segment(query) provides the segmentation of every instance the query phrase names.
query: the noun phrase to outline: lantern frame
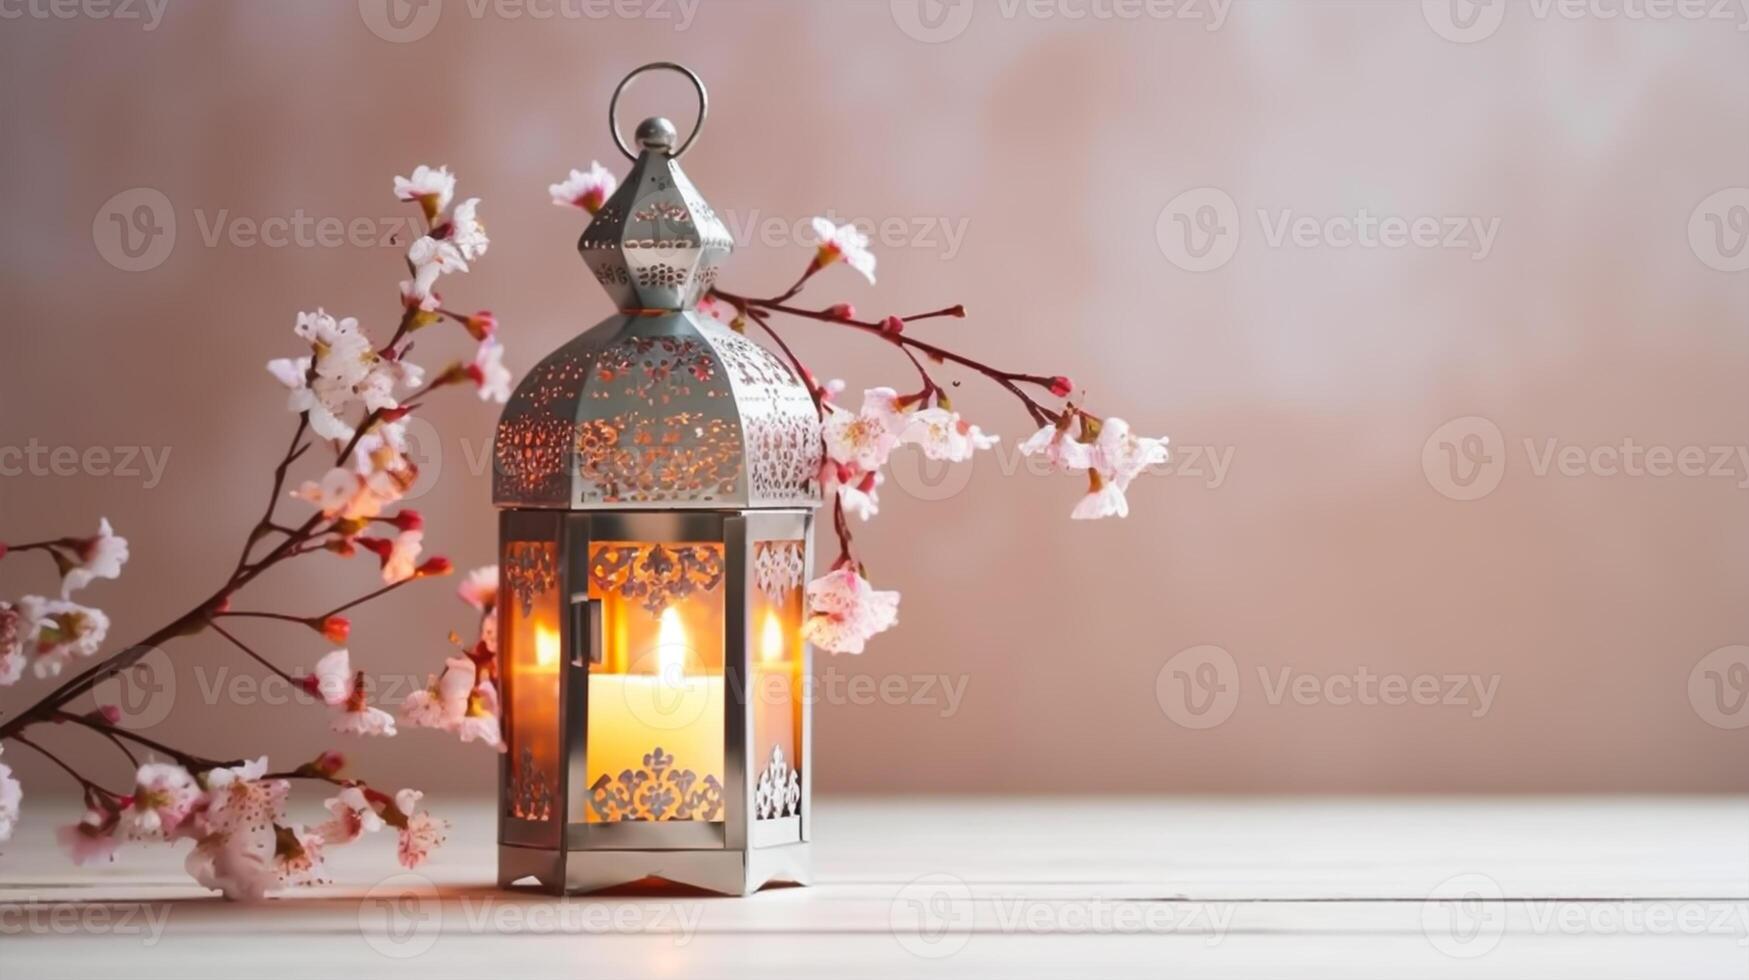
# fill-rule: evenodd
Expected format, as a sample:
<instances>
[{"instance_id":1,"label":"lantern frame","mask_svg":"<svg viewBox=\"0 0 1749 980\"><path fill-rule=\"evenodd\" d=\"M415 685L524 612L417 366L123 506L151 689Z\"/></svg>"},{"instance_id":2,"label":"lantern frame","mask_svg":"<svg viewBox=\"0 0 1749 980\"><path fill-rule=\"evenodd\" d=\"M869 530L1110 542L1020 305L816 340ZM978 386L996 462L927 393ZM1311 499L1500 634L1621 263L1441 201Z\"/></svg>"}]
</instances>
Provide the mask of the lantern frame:
<instances>
[{"instance_id":1,"label":"lantern frame","mask_svg":"<svg viewBox=\"0 0 1749 980\"><path fill-rule=\"evenodd\" d=\"M526 737L515 714L521 693L514 657L502 657L503 711L509 751L500 760L499 885L506 888L530 876L556 895L584 893L653 877L727 894L745 895L772 881L809 882L808 848L812 837L812 710L804 691L788 707L799 716L799 802L796 815L761 818L755 805L765 749L755 744L754 626L751 615L757 542L778 542L798 547L802 555L801 581L806 581L814 563L811 510L605 511L506 510L499 516L506 584L501 593L501 608L515 601L511 549L518 544L552 545L556 558L560 667L556 695L557 782L547 820L522 819L511 814L514 772ZM589 823L589 695L591 660L604 650L602 600L589 598L588 557L593 544L605 542L721 544L723 551L723 811L720 820L629 820ZM812 676L812 648L803 641L798 648L801 678ZM499 643L514 643L507 628Z\"/></svg>"}]
</instances>

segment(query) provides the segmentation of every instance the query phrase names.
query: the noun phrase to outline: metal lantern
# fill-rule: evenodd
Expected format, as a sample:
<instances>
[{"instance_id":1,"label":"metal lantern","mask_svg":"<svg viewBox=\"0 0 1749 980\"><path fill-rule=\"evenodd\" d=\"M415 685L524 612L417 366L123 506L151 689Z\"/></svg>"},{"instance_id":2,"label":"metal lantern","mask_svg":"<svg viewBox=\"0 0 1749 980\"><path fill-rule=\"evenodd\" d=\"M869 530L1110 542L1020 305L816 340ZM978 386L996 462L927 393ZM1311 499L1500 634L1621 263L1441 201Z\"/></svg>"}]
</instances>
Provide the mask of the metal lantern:
<instances>
[{"instance_id":1,"label":"metal lantern","mask_svg":"<svg viewBox=\"0 0 1749 980\"><path fill-rule=\"evenodd\" d=\"M733 246L731 235L678 165L698 131L677 147L669 120L649 118L635 131L640 152L633 154L618 133L617 100L634 77L655 67L680 71L698 88L700 128L708 101L694 73L667 63L643 66L619 84L609 114L615 142L635 164L583 234L582 258L619 308L617 313L563 346L531 371L504 410L496 436L494 498L501 511L500 661L507 750L501 766L498 881L505 887L530 876L554 894L584 892L654 877L723 893L746 894L773 880L805 882L810 831L810 713L803 689L811 654L802 636L803 588L812 566L811 525L819 502L820 424L809 391L782 359L697 310Z\"/></svg>"}]
</instances>

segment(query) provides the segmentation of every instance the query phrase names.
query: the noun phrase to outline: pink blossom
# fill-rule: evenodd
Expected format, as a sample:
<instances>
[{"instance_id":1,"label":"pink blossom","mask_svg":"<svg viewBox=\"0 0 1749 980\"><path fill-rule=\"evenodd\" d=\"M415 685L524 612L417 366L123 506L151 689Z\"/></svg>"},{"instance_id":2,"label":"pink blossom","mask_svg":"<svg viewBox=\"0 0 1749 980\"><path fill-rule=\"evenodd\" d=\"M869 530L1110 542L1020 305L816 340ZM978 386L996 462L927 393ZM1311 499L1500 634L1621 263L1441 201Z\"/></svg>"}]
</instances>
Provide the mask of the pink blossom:
<instances>
[{"instance_id":1,"label":"pink blossom","mask_svg":"<svg viewBox=\"0 0 1749 980\"><path fill-rule=\"evenodd\" d=\"M22 677L27 660L25 653L25 639L33 630L33 624L27 622L22 611L8 602L0 601L0 687L12 686Z\"/></svg>"},{"instance_id":2,"label":"pink blossom","mask_svg":"<svg viewBox=\"0 0 1749 980\"><path fill-rule=\"evenodd\" d=\"M325 806L334 816L331 820L317 827L315 833L329 844L340 845L352 842L361 836L382 829L384 821L359 787L347 786L336 796L325 801Z\"/></svg>"},{"instance_id":3,"label":"pink blossom","mask_svg":"<svg viewBox=\"0 0 1749 980\"><path fill-rule=\"evenodd\" d=\"M860 654L869 638L896 624L900 594L894 591L877 591L852 567L845 565L810 583L807 588L811 614L804 624L804 634L813 643L832 652Z\"/></svg>"},{"instance_id":4,"label":"pink blossom","mask_svg":"<svg viewBox=\"0 0 1749 980\"><path fill-rule=\"evenodd\" d=\"M194 777L182 766L165 763L147 763L138 769L135 789L128 807L124 811L130 835L136 837L153 838L170 835L191 815L203 795Z\"/></svg>"},{"instance_id":5,"label":"pink blossom","mask_svg":"<svg viewBox=\"0 0 1749 980\"><path fill-rule=\"evenodd\" d=\"M1019 449L1022 454L1028 456L1043 454L1053 472L1084 470L1089 468L1092 462L1090 446L1077 440L1068 431L1068 422L1072 416L1065 415L1063 424L1046 425L1020 444Z\"/></svg>"},{"instance_id":6,"label":"pink blossom","mask_svg":"<svg viewBox=\"0 0 1749 980\"><path fill-rule=\"evenodd\" d=\"M1169 457L1166 439L1139 438L1133 434L1128 423L1118 418L1109 418L1100 423L1097 439L1091 449L1091 467L1089 491L1077 505L1071 516L1075 519L1097 519L1111 516L1127 517L1128 506L1125 494L1131 481L1150 466L1164 463Z\"/></svg>"},{"instance_id":7,"label":"pink blossom","mask_svg":"<svg viewBox=\"0 0 1749 980\"><path fill-rule=\"evenodd\" d=\"M109 628L109 619L102 611L62 600L53 600L35 596L25 596L20 599L18 609L27 630L24 634L24 652L32 658L33 671L37 677L56 677L74 657L93 657L100 649Z\"/></svg>"},{"instance_id":8,"label":"pink blossom","mask_svg":"<svg viewBox=\"0 0 1749 980\"><path fill-rule=\"evenodd\" d=\"M56 840L76 865L83 866L100 863L113 863L119 842L116 836L117 822L113 815L94 810L87 810L81 820L74 824L57 828Z\"/></svg>"},{"instance_id":9,"label":"pink blossom","mask_svg":"<svg viewBox=\"0 0 1749 980\"><path fill-rule=\"evenodd\" d=\"M922 410L912 413L901 437L902 442L918 445L929 459L960 462L970 459L975 451L989 449L998 441L998 437L986 435L976 426L965 421L955 412L937 407Z\"/></svg>"},{"instance_id":10,"label":"pink blossom","mask_svg":"<svg viewBox=\"0 0 1749 980\"><path fill-rule=\"evenodd\" d=\"M395 807L402 816L394 821L399 827L398 852L399 859L404 868L415 869L427 859L431 851L444 842L447 823L432 817L427 811L415 811L423 794L413 789L403 789L395 795Z\"/></svg>"},{"instance_id":11,"label":"pink blossom","mask_svg":"<svg viewBox=\"0 0 1749 980\"><path fill-rule=\"evenodd\" d=\"M468 377L476 384L482 401L508 402L510 394L511 373L502 363L503 345L495 339L489 338L479 344L474 361L465 368Z\"/></svg>"},{"instance_id":12,"label":"pink blossom","mask_svg":"<svg viewBox=\"0 0 1749 980\"><path fill-rule=\"evenodd\" d=\"M415 693L408 697L403 707L403 718L409 725L449 731L457 730L468 711L470 697L475 685L476 666L469 658L461 657L447 660L444 671L439 675L432 677L426 690Z\"/></svg>"},{"instance_id":13,"label":"pink blossom","mask_svg":"<svg viewBox=\"0 0 1749 980\"><path fill-rule=\"evenodd\" d=\"M838 406L829 404L823 426L826 454L832 461L853 467L862 472L873 472L885 464L893 447L897 445L903 422L897 407L897 396L891 388L876 388L865 391L862 408L854 414Z\"/></svg>"},{"instance_id":14,"label":"pink blossom","mask_svg":"<svg viewBox=\"0 0 1749 980\"><path fill-rule=\"evenodd\" d=\"M572 169L567 180L549 186L554 205L579 207L592 215L597 213L617 188L618 181L614 174L597 162L592 161L588 172Z\"/></svg>"},{"instance_id":15,"label":"pink blossom","mask_svg":"<svg viewBox=\"0 0 1749 980\"><path fill-rule=\"evenodd\" d=\"M499 584L499 567L495 564L477 568L469 572L463 579L458 588L458 595L466 603L481 612L495 606Z\"/></svg>"},{"instance_id":16,"label":"pink blossom","mask_svg":"<svg viewBox=\"0 0 1749 980\"><path fill-rule=\"evenodd\" d=\"M368 704L361 672L352 672L349 650L339 649L330 652L319 661L312 676L314 690L336 714L330 726L335 732L373 736L394 736L396 732L393 715Z\"/></svg>"}]
</instances>

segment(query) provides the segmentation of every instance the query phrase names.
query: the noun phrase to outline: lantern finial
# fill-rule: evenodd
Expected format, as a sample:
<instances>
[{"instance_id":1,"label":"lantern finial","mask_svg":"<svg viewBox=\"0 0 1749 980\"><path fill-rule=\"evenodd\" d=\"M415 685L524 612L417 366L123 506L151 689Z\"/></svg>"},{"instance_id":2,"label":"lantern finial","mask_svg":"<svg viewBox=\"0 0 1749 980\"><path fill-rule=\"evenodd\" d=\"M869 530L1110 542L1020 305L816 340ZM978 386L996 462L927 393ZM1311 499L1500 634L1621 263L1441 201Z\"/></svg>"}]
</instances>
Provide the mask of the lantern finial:
<instances>
[{"instance_id":1,"label":"lantern finial","mask_svg":"<svg viewBox=\"0 0 1749 980\"><path fill-rule=\"evenodd\" d=\"M694 308L715 282L721 265L734 246L731 235L679 166L678 159L691 147L703 125L709 105L703 84L693 72L672 63L657 63L636 69L622 81L610 108L610 123L617 146L635 162L618 191L606 202L582 236L578 247L586 263L623 312L681 311ZM699 96L699 118L694 130L676 150L677 127L662 116L646 119L637 127L635 138L641 152L634 155L621 136L617 119L618 99L634 78L653 68L679 71L693 81Z\"/></svg>"}]
</instances>

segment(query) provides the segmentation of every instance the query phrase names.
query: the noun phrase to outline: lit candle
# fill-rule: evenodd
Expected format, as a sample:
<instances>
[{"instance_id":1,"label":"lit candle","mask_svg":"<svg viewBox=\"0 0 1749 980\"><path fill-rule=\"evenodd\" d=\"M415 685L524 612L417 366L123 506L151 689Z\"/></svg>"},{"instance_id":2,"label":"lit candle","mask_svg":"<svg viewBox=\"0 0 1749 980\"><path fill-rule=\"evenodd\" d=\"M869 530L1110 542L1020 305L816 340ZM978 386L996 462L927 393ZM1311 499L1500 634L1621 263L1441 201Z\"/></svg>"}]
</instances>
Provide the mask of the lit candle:
<instances>
[{"instance_id":1,"label":"lit candle","mask_svg":"<svg viewBox=\"0 0 1749 980\"><path fill-rule=\"evenodd\" d=\"M646 770L645 757L658 747L673 758L672 769L692 771L701 781L707 776L723 779L724 681L723 676L686 676L688 644L685 627L677 610L672 605L660 614L656 636L656 673L635 674L593 673L589 681L589 715L588 766L591 784L603 775L616 782L621 772Z\"/></svg>"},{"instance_id":2,"label":"lit candle","mask_svg":"<svg viewBox=\"0 0 1749 980\"><path fill-rule=\"evenodd\" d=\"M787 763L793 768L798 762L794 705L797 663L789 658L789 643L780 612L774 608L767 608L762 615L754 674L756 680L754 714L755 741L753 767L756 773L764 770L771 760L773 748L780 748Z\"/></svg>"}]
</instances>

